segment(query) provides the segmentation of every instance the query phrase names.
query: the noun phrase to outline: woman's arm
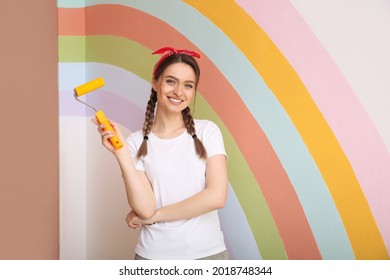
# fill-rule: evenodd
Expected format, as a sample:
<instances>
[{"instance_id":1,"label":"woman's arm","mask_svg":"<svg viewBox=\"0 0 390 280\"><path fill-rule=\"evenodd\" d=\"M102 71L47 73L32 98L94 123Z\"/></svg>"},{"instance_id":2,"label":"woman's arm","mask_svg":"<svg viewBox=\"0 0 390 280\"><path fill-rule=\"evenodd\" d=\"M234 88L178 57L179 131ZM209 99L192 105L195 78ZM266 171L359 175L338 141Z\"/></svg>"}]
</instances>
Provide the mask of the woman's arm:
<instances>
[{"instance_id":1,"label":"woman's arm","mask_svg":"<svg viewBox=\"0 0 390 280\"><path fill-rule=\"evenodd\" d=\"M118 152L116 155L122 174L125 186L128 202L133 211L137 213L138 216L144 219L147 219L151 217L155 214L156 206L155 198L151 184L146 175L145 172L136 170L129 151L126 147L122 152Z\"/></svg>"},{"instance_id":2,"label":"woman's arm","mask_svg":"<svg viewBox=\"0 0 390 280\"><path fill-rule=\"evenodd\" d=\"M143 223L144 224L152 224L158 222L166 222L192 218L217 209L223 208L227 198L228 184L228 180L226 162L226 158L223 154L213 156L207 159L206 168L206 188L202 191L182 201L158 209L150 219L142 219L133 214L129 214L126 219L129 226Z\"/></svg>"},{"instance_id":3,"label":"woman's arm","mask_svg":"<svg viewBox=\"0 0 390 280\"><path fill-rule=\"evenodd\" d=\"M128 202L133 211L141 218L148 219L154 215L156 206L155 199L151 185L145 173L141 171L136 170L128 147L123 135L115 122L110 121L111 125L123 144L123 147L118 150L115 150L108 139L114 135L114 131L103 131L104 125L99 124L96 119L91 119L97 126L102 138L102 143L116 158L120 167L125 186Z\"/></svg>"}]
</instances>

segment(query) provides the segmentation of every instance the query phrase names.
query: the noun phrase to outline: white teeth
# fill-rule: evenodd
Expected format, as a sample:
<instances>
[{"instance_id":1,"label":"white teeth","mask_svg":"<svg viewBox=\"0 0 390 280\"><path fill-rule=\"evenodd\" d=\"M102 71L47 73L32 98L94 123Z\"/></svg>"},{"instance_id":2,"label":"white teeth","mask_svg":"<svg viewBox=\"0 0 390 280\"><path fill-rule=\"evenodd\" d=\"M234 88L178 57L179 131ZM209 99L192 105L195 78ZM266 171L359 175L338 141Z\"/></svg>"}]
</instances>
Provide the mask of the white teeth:
<instances>
[{"instance_id":1,"label":"white teeth","mask_svg":"<svg viewBox=\"0 0 390 280\"><path fill-rule=\"evenodd\" d=\"M175 103L180 103L183 101L181 100L175 99L173 98L168 98Z\"/></svg>"}]
</instances>

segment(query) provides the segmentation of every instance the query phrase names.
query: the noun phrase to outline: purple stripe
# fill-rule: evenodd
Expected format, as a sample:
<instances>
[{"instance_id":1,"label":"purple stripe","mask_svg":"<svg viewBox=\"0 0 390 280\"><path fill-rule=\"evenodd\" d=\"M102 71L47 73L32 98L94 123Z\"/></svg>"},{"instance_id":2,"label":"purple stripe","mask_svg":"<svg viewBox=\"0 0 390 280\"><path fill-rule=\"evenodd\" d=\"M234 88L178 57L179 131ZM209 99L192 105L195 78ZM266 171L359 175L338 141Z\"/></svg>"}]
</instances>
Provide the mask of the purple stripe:
<instances>
[{"instance_id":1,"label":"purple stripe","mask_svg":"<svg viewBox=\"0 0 390 280\"><path fill-rule=\"evenodd\" d=\"M144 121L144 116L145 112L131 102L116 94L103 90L99 90L99 94L92 94L86 97L79 98L89 103L98 109L102 109L107 117L133 131L141 129ZM60 116L93 116L95 111L76 101L73 95L73 91L60 91L59 96L59 112Z\"/></svg>"}]
</instances>

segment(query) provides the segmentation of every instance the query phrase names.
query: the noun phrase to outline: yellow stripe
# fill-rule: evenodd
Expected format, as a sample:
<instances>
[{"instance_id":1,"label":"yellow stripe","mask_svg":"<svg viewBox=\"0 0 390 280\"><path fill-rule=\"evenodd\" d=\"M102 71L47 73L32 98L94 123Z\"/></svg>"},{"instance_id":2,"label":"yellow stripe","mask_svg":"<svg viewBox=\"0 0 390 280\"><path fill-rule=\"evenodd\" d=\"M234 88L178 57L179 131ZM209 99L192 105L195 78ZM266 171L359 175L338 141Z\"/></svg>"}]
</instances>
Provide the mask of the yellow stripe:
<instances>
[{"instance_id":1,"label":"yellow stripe","mask_svg":"<svg viewBox=\"0 0 390 280\"><path fill-rule=\"evenodd\" d=\"M310 95L297 74L263 30L233 1L221 0L207 1L185 0L185 2L193 7L219 27L229 38L245 55L265 81L286 111L303 139L314 159L326 183L338 209L357 259L389 259L388 254L381 236L368 204L350 164L333 133L313 101Z\"/></svg>"}]
</instances>

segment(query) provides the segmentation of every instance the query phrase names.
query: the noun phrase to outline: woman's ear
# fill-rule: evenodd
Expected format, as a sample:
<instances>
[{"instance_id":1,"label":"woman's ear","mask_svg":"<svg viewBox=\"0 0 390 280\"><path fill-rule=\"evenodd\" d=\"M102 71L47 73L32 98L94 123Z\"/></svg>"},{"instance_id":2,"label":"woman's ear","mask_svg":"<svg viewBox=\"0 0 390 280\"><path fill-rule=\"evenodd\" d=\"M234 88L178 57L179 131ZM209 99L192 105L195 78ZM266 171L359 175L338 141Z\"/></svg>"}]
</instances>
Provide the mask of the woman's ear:
<instances>
[{"instance_id":1,"label":"woman's ear","mask_svg":"<svg viewBox=\"0 0 390 280\"><path fill-rule=\"evenodd\" d=\"M157 86L157 79L156 81L153 77L152 82L152 87L154 91L158 91L156 90Z\"/></svg>"}]
</instances>

